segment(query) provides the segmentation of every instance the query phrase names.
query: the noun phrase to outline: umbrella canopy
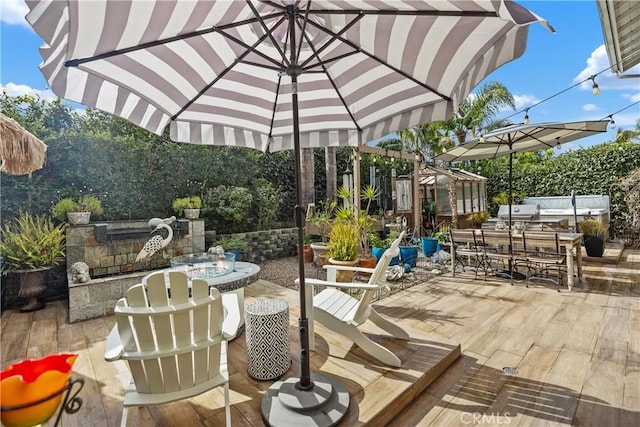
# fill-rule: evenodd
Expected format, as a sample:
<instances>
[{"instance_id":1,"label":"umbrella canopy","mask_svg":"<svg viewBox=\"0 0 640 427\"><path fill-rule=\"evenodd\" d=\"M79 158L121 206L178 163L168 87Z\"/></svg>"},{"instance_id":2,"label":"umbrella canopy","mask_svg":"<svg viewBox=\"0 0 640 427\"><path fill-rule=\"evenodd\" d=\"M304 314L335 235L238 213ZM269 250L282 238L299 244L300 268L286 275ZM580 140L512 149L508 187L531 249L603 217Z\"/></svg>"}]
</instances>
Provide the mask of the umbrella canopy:
<instances>
[{"instance_id":1,"label":"umbrella canopy","mask_svg":"<svg viewBox=\"0 0 640 427\"><path fill-rule=\"evenodd\" d=\"M513 153L537 151L556 147L562 144L593 135L599 133L605 132L610 121L606 120L531 124L526 125L522 124L511 125L488 133L480 137L457 146L437 156L435 159L452 163L462 161L495 158L509 154L509 225L511 225L512 213L512 191Z\"/></svg>"},{"instance_id":2,"label":"umbrella canopy","mask_svg":"<svg viewBox=\"0 0 640 427\"><path fill-rule=\"evenodd\" d=\"M527 125L517 124L495 130L453 148L437 156L436 160L451 162L456 162L481 159L496 158L512 153L537 151L556 147L562 144L593 135L597 133L605 132L610 121L608 120L567 122L532 124Z\"/></svg>"},{"instance_id":3,"label":"umbrella canopy","mask_svg":"<svg viewBox=\"0 0 640 427\"><path fill-rule=\"evenodd\" d=\"M12 119L0 113L0 159L2 163L0 167L0 171L12 175L22 175L29 174L36 170L40 169L44 166L47 145Z\"/></svg>"},{"instance_id":4,"label":"umbrella canopy","mask_svg":"<svg viewBox=\"0 0 640 427\"><path fill-rule=\"evenodd\" d=\"M32 9L26 18L48 45L41 48L43 59L41 69L54 92L61 97L116 114L160 135L170 122L172 139L183 142L245 146L263 150L293 149L294 88L299 96L300 147L359 144L360 140L368 141L412 125L450 118L459 102L489 73L525 52L529 23L546 22L512 1L409 1L399 2L299 1L287 0L274 2L240 1L175 2L171 1L122 2L97 0L92 2L60 1L28 2ZM291 32L298 34L292 53ZM297 89L287 76L297 75Z\"/></svg>"},{"instance_id":5,"label":"umbrella canopy","mask_svg":"<svg viewBox=\"0 0 640 427\"><path fill-rule=\"evenodd\" d=\"M296 173L298 244L303 247L303 228L300 149L305 147L354 146L409 126L450 117L461 100L490 72L521 55L525 50L529 23L547 22L510 0L360 2L335 0L301 1L147 1L133 2L94 0L90 1L30 1L27 20L44 40L41 69L53 91L61 97L121 116L159 135L169 124L171 138L181 142L241 146L264 150L295 149ZM303 254L299 251L300 299L301 379L294 393L314 390L310 380ZM303 403L302 413L322 406L327 394L323 392L313 398L295 396L290 400ZM340 412L341 401L323 414L330 419Z\"/></svg>"}]
</instances>

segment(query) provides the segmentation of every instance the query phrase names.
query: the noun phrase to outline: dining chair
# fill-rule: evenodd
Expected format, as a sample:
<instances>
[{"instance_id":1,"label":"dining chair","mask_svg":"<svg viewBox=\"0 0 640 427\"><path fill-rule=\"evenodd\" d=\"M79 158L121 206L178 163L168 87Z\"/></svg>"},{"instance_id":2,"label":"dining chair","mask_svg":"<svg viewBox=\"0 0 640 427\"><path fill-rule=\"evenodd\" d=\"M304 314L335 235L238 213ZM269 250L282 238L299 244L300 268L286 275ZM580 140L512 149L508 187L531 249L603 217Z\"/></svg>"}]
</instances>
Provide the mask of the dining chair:
<instances>
[{"instance_id":1,"label":"dining chair","mask_svg":"<svg viewBox=\"0 0 640 427\"><path fill-rule=\"evenodd\" d=\"M525 284L528 288L531 279L545 280L556 284L559 293L563 280L562 272L567 272L565 247L560 245L558 233L540 232L525 232L522 233L522 240L524 249L525 259L528 271Z\"/></svg>"}]
</instances>

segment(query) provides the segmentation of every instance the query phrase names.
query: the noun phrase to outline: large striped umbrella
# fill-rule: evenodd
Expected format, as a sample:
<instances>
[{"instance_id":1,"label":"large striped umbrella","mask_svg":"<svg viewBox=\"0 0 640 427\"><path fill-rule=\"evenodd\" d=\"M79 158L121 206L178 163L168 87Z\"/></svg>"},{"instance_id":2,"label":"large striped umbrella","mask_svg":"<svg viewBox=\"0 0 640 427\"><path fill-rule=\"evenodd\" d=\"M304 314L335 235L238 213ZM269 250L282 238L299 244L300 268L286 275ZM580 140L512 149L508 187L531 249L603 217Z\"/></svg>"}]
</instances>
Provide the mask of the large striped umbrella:
<instances>
[{"instance_id":1,"label":"large striped umbrella","mask_svg":"<svg viewBox=\"0 0 640 427\"><path fill-rule=\"evenodd\" d=\"M263 150L295 149L297 203L301 206L300 149L306 147L353 146L417 124L449 118L461 100L490 72L524 53L529 23L545 21L510 0L352 1L331 0L213 1L56 1L27 1L30 11L26 18L46 43L41 50L43 61L40 67L55 94L123 117L151 131L160 134L169 123L173 140L193 143L243 146ZM299 251L300 303L301 375L295 393L315 393L319 382L310 378L303 258ZM309 408L322 408L322 392L312 398L294 396L292 400L303 402L301 411L309 416ZM323 419L338 420L345 413L335 409L338 404L323 411ZM303 243L301 207L296 210L299 248Z\"/></svg>"}]
</instances>

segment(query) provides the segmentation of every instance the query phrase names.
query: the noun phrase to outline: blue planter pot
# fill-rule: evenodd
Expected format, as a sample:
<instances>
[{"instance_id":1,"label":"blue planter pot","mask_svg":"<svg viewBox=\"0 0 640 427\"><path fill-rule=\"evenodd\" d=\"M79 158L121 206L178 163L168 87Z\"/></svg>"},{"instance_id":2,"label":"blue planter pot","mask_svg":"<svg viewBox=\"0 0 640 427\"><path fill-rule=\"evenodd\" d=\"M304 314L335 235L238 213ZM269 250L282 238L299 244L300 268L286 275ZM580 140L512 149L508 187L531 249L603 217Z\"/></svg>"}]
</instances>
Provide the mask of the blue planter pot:
<instances>
[{"instance_id":1,"label":"blue planter pot","mask_svg":"<svg viewBox=\"0 0 640 427\"><path fill-rule=\"evenodd\" d=\"M422 254L425 256L430 256L434 254L437 250L438 243L437 239L429 237L421 237Z\"/></svg>"},{"instance_id":2,"label":"blue planter pot","mask_svg":"<svg viewBox=\"0 0 640 427\"><path fill-rule=\"evenodd\" d=\"M383 254L386 249L374 247L372 247L372 255L375 256L377 260L379 260ZM395 256L397 257L392 258L390 264L391 265L397 265L399 262L399 256Z\"/></svg>"},{"instance_id":3,"label":"blue planter pot","mask_svg":"<svg viewBox=\"0 0 640 427\"><path fill-rule=\"evenodd\" d=\"M414 245L408 246L400 246L400 257L404 265L408 265L412 268L416 266L418 253L418 246Z\"/></svg>"}]
</instances>

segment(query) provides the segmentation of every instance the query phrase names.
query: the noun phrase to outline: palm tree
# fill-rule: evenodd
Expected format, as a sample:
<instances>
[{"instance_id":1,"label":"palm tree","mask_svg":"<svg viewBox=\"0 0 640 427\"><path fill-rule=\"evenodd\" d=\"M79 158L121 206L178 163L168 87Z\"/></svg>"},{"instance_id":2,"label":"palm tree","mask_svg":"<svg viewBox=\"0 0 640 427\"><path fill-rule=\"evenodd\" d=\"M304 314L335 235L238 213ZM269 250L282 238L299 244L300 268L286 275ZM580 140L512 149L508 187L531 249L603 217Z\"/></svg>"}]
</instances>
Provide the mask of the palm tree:
<instances>
[{"instance_id":1,"label":"palm tree","mask_svg":"<svg viewBox=\"0 0 640 427\"><path fill-rule=\"evenodd\" d=\"M616 135L615 142L618 143L632 142L640 140L640 123L637 123L635 129L628 129L626 130L618 129Z\"/></svg>"},{"instance_id":2,"label":"palm tree","mask_svg":"<svg viewBox=\"0 0 640 427\"><path fill-rule=\"evenodd\" d=\"M469 135L473 138L477 137L480 133L499 128L511 124L507 119L494 120L495 116L503 109L508 106L515 110L515 101L513 96L503 84L496 82L488 82L480 88L478 92L472 94L468 97L460 104L459 109L463 114L455 115L445 122L445 128L449 130L456 138L459 144L464 143Z\"/></svg>"},{"instance_id":3,"label":"palm tree","mask_svg":"<svg viewBox=\"0 0 640 427\"><path fill-rule=\"evenodd\" d=\"M506 107L516 108L513 96L503 84L496 82L489 82L482 86L478 92L472 94L460 104L459 110L462 114L457 114L447 120L423 124L399 131L395 140L382 141L379 145L401 150L420 152L426 162L432 161L435 156L441 153L446 149L465 142L468 136L474 138L479 134L511 124L507 119L494 119L499 112Z\"/></svg>"}]
</instances>

